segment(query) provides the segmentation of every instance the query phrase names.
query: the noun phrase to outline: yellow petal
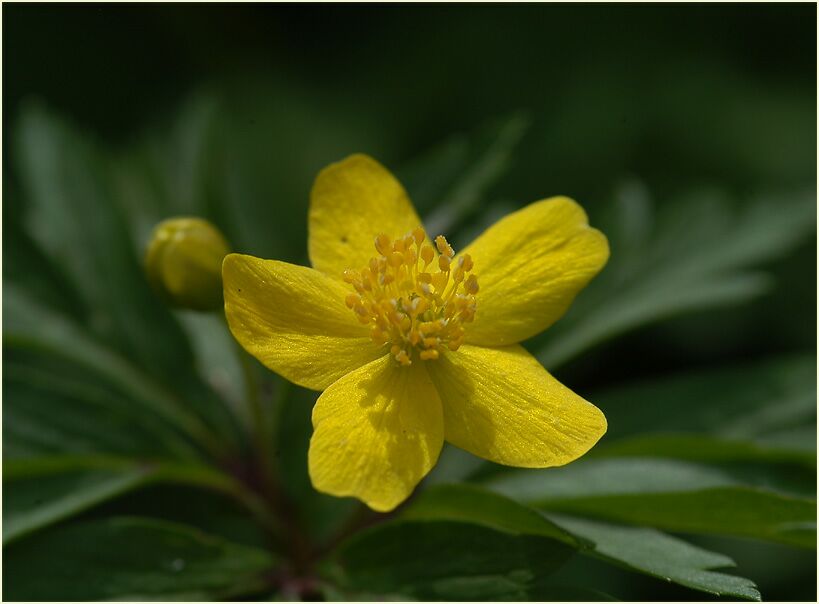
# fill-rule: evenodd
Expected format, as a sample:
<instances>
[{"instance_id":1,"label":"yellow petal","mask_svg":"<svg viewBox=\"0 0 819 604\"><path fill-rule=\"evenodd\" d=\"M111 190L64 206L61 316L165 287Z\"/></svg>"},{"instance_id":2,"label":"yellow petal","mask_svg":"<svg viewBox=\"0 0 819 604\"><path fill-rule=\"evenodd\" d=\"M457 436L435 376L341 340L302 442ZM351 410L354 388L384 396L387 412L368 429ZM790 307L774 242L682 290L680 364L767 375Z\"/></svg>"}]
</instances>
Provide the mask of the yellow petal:
<instances>
[{"instance_id":1,"label":"yellow petal","mask_svg":"<svg viewBox=\"0 0 819 604\"><path fill-rule=\"evenodd\" d=\"M519 342L539 333L559 319L567 309L576 295L604 266L609 256L608 241L602 233L588 226L587 216L578 204L566 197L556 197L534 203L503 218L480 235L464 252L472 256L480 287L477 299L477 310L474 322L466 332L466 342L488 346L500 346Z\"/></svg>"},{"instance_id":2,"label":"yellow petal","mask_svg":"<svg viewBox=\"0 0 819 604\"><path fill-rule=\"evenodd\" d=\"M247 351L269 368L292 382L311 389L322 390L347 373L385 354L387 349L373 344L366 327L357 322L353 313L345 306L344 297L351 292L344 284L310 268L238 254L229 254L222 266L226 316L233 335Z\"/></svg>"},{"instance_id":3,"label":"yellow petal","mask_svg":"<svg viewBox=\"0 0 819 604\"><path fill-rule=\"evenodd\" d=\"M391 510L407 498L417 484L436 463L443 441L443 423L440 399L423 365L419 362L407 367L400 367L389 357L383 357L347 375L331 386L319 397L312 415L314 430L309 451L309 471L313 485L317 490L336 496L355 496L375 510L383 512Z\"/></svg>"},{"instance_id":4,"label":"yellow petal","mask_svg":"<svg viewBox=\"0 0 819 604\"><path fill-rule=\"evenodd\" d=\"M422 224L403 187L388 170L369 156L356 154L323 169L317 177L312 189L309 214L309 258L315 269L340 278L345 269L361 270L376 253L374 245L375 237L383 232L392 239L405 235Z\"/></svg>"},{"instance_id":5,"label":"yellow petal","mask_svg":"<svg viewBox=\"0 0 819 604\"><path fill-rule=\"evenodd\" d=\"M511 466L541 468L566 464L585 454L606 431L607 421L600 410L561 384L518 344L503 348L487 348L465 345L455 352L447 352L437 361L426 366L438 390L444 409L445 439L453 444L485 459Z\"/></svg>"}]
</instances>

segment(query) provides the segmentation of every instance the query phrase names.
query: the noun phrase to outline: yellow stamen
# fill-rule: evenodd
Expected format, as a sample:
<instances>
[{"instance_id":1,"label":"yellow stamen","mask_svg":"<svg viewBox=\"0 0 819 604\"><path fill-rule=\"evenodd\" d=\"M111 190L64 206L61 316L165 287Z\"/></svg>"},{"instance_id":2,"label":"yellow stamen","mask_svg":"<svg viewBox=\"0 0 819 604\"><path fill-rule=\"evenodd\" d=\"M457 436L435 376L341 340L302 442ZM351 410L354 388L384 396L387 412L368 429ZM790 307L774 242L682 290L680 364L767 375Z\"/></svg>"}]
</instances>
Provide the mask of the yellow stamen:
<instances>
[{"instance_id":1,"label":"yellow stamen","mask_svg":"<svg viewBox=\"0 0 819 604\"><path fill-rule=\"evenodd\" d=\"M424 262L425 267L431 263L434 258L434 250L432 246L426 243L421 249L420 255Z\"/></svg>"},{"instance_id":2,"label":"yellow stamen","mask_svg":"<svg viewBox=\"0 0 819 604\"><path fill-rule=\"evenodd\" d=\"M386 255L391 249L392 243L390 239L386 234L382 233L377 236L375 240L375 246L377 251L382 255Z\"/></svg>"},{"instance_id":3,"label":"yellow stamen","mask_svg":"<svg viewBox=\"0 0 819 604\"><path fill-rule=\"evenodd\" d=\"M434 246L427 242L423 228L419 227L411 232L394 240L384 233L377 235L374 242L377 253L360 271L344 270L343 279L356 291L346 295L345 302L361 323L371 325L371 338L375 344L389 346L391 355L400 366L409 366L416 358L424 361L437 359L447 351L456 351L464 341L464 325L474 320L476 306L475 295L478 290L477 278L471 272L474 263L468 254L455 258L455 251L443 236L435 237ZM437 263L433 264L436 247L439 254Z\"/></svg>"}]
</instances>

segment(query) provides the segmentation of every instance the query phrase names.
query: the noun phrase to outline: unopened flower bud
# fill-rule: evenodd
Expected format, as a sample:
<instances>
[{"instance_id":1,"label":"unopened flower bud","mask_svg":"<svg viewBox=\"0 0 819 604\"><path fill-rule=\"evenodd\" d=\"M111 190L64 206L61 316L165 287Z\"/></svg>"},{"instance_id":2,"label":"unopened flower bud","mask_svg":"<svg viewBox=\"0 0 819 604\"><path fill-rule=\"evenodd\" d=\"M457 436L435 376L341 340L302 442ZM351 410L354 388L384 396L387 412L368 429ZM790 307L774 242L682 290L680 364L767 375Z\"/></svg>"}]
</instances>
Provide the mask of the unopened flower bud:
<instances>
[{"instance_id":1,"label":"unopened flower bud","mask_svg":"<svg viewBox=\"0 0 819 604\"><path fill-rule=\"evenodd\" d=\"M152 286L170 305L194 310L209 311L221 308L223 304L223 295L221 271L222 260L230 251L227 241L218 229L207 221L199 218L180 217L164 220L155 227L146 254L145 262L147 275Z\"/></svg>"}]
</instances>

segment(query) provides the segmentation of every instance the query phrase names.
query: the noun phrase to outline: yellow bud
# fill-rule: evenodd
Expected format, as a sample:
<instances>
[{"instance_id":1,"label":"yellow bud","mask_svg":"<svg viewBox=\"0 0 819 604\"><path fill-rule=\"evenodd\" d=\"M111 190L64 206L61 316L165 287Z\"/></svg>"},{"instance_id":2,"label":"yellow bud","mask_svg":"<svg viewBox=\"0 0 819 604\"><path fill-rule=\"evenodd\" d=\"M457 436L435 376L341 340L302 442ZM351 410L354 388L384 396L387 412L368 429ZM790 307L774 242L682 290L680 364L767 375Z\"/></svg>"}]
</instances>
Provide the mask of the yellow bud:
<instances>
[{"instance_id":1,"label":"yellow bud","mask_svg":"<svg viewBox=\"0 0 819 604\"><path fill-rule=\"evenodd\" d=\"M148 279L154 289L173 306L202 311L218 310L223 304L223 295L221 271L222 260L230 251L228 243L220 231L207 221L197 218L180 217L164 220L155 227L145 255L145 268Z\"/></svg>"}]
</instances>

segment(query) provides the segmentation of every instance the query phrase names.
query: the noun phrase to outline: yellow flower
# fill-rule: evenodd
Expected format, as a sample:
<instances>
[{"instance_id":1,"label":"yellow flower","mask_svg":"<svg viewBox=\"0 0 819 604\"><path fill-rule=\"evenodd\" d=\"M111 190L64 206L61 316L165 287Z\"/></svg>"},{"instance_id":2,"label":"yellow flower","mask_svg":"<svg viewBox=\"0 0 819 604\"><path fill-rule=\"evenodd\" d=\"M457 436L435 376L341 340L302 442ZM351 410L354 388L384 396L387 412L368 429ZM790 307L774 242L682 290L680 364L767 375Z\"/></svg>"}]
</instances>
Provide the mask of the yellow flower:
<instances>
[{"instance_id":1,"label":"yellow flower","mask_svg":"<svg viewBox=\"0 0 819 604\"><path fill-rule=\"evenodd\" d=\"M356 496L376 511L389 511L402 502L435 464L445 440L482 458L512 466L538 468L567 464L587 452L607 430L603 412L558 382L519 343L552 325L567 309L574 297L605 264L610 253L605 235L588 226L586 213L573 201L562 196L535 202L492 225L458 256L442 236L429 242L405 190L385 168L368 156L354 155L321 171L312 189L309 216L309 255L313 268L236 254L227 255L223 265L225 311L232 333L245 349L269 368L300 386L322 391L312 413L314 432L309 451L309 472L315 489L335 496Z\"/></svg>"}]
</instances>

